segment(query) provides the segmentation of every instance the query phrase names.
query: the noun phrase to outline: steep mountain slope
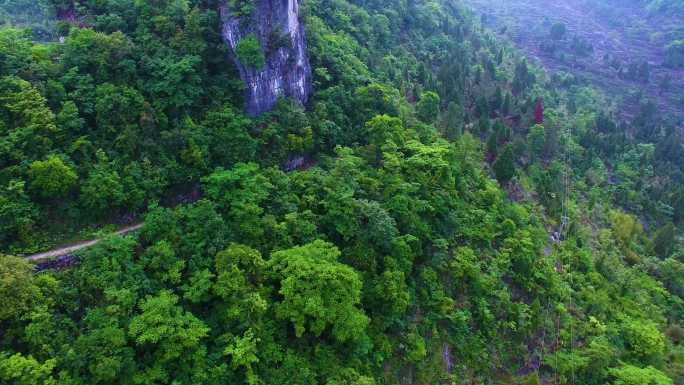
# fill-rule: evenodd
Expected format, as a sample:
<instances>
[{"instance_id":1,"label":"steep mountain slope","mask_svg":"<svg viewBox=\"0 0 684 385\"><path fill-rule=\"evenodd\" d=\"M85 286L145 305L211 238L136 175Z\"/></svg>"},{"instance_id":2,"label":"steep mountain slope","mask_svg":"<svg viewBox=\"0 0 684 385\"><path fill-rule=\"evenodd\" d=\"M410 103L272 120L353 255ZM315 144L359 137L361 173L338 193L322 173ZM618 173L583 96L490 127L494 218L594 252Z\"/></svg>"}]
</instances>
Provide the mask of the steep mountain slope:
<instances>
[{"instance_id":1,"label":"steep mountain slope","mask_svg":"<svg viewBox=\"0 0 684 385\"><path fill-rule=\"evenodd\" d=\"M48 0L25 0L21 1L15 0L2 0L0 3L0 27L12 26L26 28L28 27L32 29L33 38L43 41L52 40L55 36L55 27L54 22L55 20L54 9Z\"/></svg>"},{"instance_id":2,"label":"steep mountain slope","mask_svg":"<svg viewBox=\"0 0 684 385\"><path fill-rule=\"evenodd\" d=\"M586 1L582 0L560 1L531 1L525 0L504 2L485 0L467 1L484 16L488 25L508 36L523 50L553 72L565 72L601 89L613 99L621 115L629 121L635 118L641 104L648 100L656 103L663 114L669 115L680 128L684 127L684 64L675 65L668 57L670 44L684 38L682 23L684 16L665 5L645 4L635 1ZM558 34L553 36L552 28L557 28Z\"/></svg>"},{"instance_id":3,"label":"steep mountain slope","mask_svg":"<svg viewBox=\"0 0 684 385\"><path fill-rule=\"evenodd\" d=\"M222 34L232 53L231 56L239 70L246 87L247 112L251 115L259 115L272 109L279 97L288 97L302 103L307 103L311 90L311 70L309 62L304 26L300 16L300 5L298 0L278 1L265 0L254 3L252 10L245 11L238 5L222 4L220 10L223 25Z\"/></svg>"},{"instance_id":4,"label":"steep mountain slope","mask_svg":"<svg viewBox=\"0 0 684 385\"><path fill-rule=\"evenodd\" d=\"M280 99L271 112L252 119L242 113L244 85L224 38L221 5L257 5L247 1L56 1L61 13L78 14L79 25L64 25L65 44L34 44L23 31L0 30L0 236L3 250L14 253L36 249L74 228L140 215L145 223L138 235L108 238L82 253L70 269L32 274L32 266L20 258L0 255L0 382L42 384L490 384L675 384L684 378L680 228L684 215L684 193L679 185L681 144L659 122L648 136L630 136L604 111L602 98L590 88L550 77L478 25L464 5L451 1L384 1L308 0L302 9L314 90L306 106Z\"/></svg>"}]
</instances>

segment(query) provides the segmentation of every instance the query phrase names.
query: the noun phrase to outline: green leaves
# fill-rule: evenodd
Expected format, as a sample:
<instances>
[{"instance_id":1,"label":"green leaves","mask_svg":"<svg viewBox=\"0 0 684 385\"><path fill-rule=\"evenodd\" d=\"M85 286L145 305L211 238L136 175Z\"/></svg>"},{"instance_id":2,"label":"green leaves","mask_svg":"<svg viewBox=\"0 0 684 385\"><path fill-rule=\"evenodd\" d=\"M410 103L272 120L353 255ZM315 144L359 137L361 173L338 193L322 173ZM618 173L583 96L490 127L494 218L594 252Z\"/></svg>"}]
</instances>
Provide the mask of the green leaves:
<instances>
[{"instance_id":1,"label":"green leaves","mask_svg":"<svg viewBox=\"0 0 684 385\"><path fill-rule=\"evenodd\" d=\"M16 259L0 257L1 383L21 384L78 385L237 384L358 385L403 382L430 384L453 380L495 382L526 368L542 351L546 359L538 373L520 381L546 384L553 369L566 379L573 373L578 384L671 385L681 371L681 323L684 267L678 259L678 228L679 194L668 186L681 154L675 131L649 145L632 145L620 126L598 113L600 98L565 75L536 79L537 70L481 30L461 6L445 2L309 0L305 19L316 93L306 108L283 100L270 114L251 120L236 109L244 86L228 61L216 10L188 0L75 1L73 9L90 28L73 24L64 44L33 44L22 31L0 30L0 248L40 245L33 238L52 240L52 225L67 229L149 209L141 237L110 237L80 255L78 267L34 276L32 267ZM557 154L567 153L573 173L572 227L562 243L549 240L558 224L563 168ZM252 33L238 43L238 58L253 71L264 68L267 50ZM527 128L538 95L547 103L545 126ZM294 171L283 164L301 156L306 161ZM257 3L239 0L231 4L248 12ZM653 138L660 138L668 126L654 125ZM71 17L71 1L61 1L65 18ZM660 158L669 165L666 173L653 167ZM492 170L500 183L491 179L484 161L493 161ZM656 234L644 229L641 223L663 227ZM270 47L278 47L282 36L272 36ZM614 200L629 207L612 212ZM489 136L486 155L480 142ZM647 120L658 116L646 109ZM517 175L516 183L502 190Z\"/></svg>"},{"instance_id":2,"label":"green leaves","mask_svg":"<svg viewBox=\"0 0 684 385\"><path fill-rule=\"evenodd\" d=\"M184 299L188 300L191 303L200 303L208 301L210 298L210 291L213 285L214 274L206 269L197 272L190 277L189 283L183 286L184 294Z\"/></svg>"},{"instance_id":3,"label":"green leaves","mask_svg":"<svg viewBox=\"0 0 684 385\"><path fill-rule=\"evenodd\" d=\"M140 303L141 314L133 318L129 326L129 335L134 338L138 346L150 349L160 356L159 358L165 361L179 358L182 354L187 354L187 350L197 349L200 345L200 340L207 336L209 329L205 324L194 316L177 305L178 297L167 291L162 291L158 295L148 297Z\"/></svg>"},{"instance_id":4,"label":"green leaves","mask_svg":"<svg viewBox=\"0 0 684 385\"><path fill-rule=\"evenodd\" d=\"M228 167L240 162L248 162L254 160L257 147L257 143L250 133L253 122L228 105L222 108L208 113L202 124L209 133L213 144L210 148L213 162Z\"/></svg>"},{"instance_id":5,"label":"green leaves","mask_svg":"<svg viewBox=\"0 0 684 385\"><path fill-rule=\"evenodd\" d=\"M88 74L99 83L111 79L113 74L123 75L127 71L121 71L132 55L134 46L128 37L119 31L111 34L101 33L91 29L73 28L61 49L64 68L70 69L76 67L81 74Z\"/></svg>"},{"instance_id":6,"label":"green leaves","mask_svg":"<svg viewBox=\"0 0 684 385\"><path fill-rule=\"evenodd\" d=\"M108 383L124 376L132 370L134 365L134 352L129 343L125 330L120 324L120 320L114 313L115 305L110 305L108 309L94 309L87 314L85 321L86 331L77 339L71 352L65 361L80 367L86 372L93 383Z\"/></svg>"},{"instance_id":7,"label":"green leaves","mask_svg":"<svg viewBox=\"0 0 684 385\"><path fill-rule=\"evenodd\" d=\"M402 122L399 118L393 117L386 115L377 115L366 123L366 127L369 143L375 146L379 149L388 142L391 141L395 145L400 146L404 144L408 136Z\"/></svg>"},{"instance_id":8,"label":"green leaves","mask_svg":"<svg viewBox=\"0 0 684 385\"><path fill-rule=\"evenodd\" d=\"M9 28L2 28L0 31L0 74L16 75L25 71L29 70L32 64L31 51L31 37L29 31L25 30ZM0 9L0 16L3 14Z\"/></svg>"},{"instance_id":9,"label":"green leaves","mask_svg":"<svg viewBox=\"0 0 684 385\"><path fill-rule=\"evenodd\" d=\"M265 65L265 57L259 40L255 34L251 34L240 39L235 48L237 57L243 65L259 70Z\"/></svg>"},{"instance_id":10,"label":"green leaves","mask_svg":"<svg viewBox=\"0 0 684 385\"><path fill-rule=\"evenodd\" d=\"M96 122L107 138L117 138L126 130L133 131L137 131L143 109L144 97L136 90L129 87L121 87L108 83L104 83L96 88L96 97L95 106ZM131 148L125 148L130 154L136 147ZM139 144L134 142L133 147Z\"/></svg>"},{"instance_id":11,"label":"green leaves","mask_svg":"<svg viewBox=\"0 0 684 385\"><path fill-rule=\"evenodd\" d=\"M439 95L434 92L425 92L421 97L416 107L416 112L419 119L426 123L434 123L438 119L440 111L440 99Z\"/></svg>"},{"instance_id":12,"label":"green leaves","mask_svg":"<svg viewBox=\"0 0 684 385\"><path fill-rule=\"evenodd\" d=\"M218 170L203 180L208 196L218 203L218 207L230 221L230 226L237 238L242 242L259 240L262 236L264 228L261 222L264 211L262 204L269 195L269 190L272 186L256 164L246 164L240 163L230 170Z\"/></svg>"},{"instance_id":13,"label":"green leaves","mask_svg":"<svg viewBox=\"0 0 684 385\"><path fill-rule=\"evenodd\" d=\"M186 265L185 261L177 257L172 247L168 241L162 240L149 247L145 252L143 259L146 267L155 278L162 282L167 282L178 285L181 281L182 273Z\"/></svg>"},{"instance_id":14,"label":"green leaves","mask_svg":"<svg viewBox=\"0 0 684 385\"><path fill-rule=\"evenodd\" d=\"M51 149L60 136L59 131L55 123L55 116L47 105L47 101L39 91L28 82L19 78L10 76L0 78L0 167L4 168L18 163L27 159L38 159L44 157Z\"/></svg>"},{"instance_id":15,"label":"green leaves","mask_svg":"<svg viewBox=\"0 0 684 385\"><path fill-rule=\"evenodd\" d=\"M535 159L539 159L543 158L546 144L546 131L543 125L537 124L532 127L527 137L529 148L531 158Z\"/></svg>"},{"instance_id":16,"label":"green leaves","mask_svg":"<svg viewBox=\"0 0 684 385\"><path fill-rule=\"evenodd\" d=\"M516 172L515 165L515 158L513 154L512 147L508 144L501 155L497 159L492 166L497 179L503 184L507 183L514 177Z\"/></svg>"},{"instance_id":17,"label":"green leaves","mask_svg":"<svg viewBox=\"0 0 684 385\"><path fill-rule=\"evenodd\" d=\"M640 362L657 362L662 356L665 350L665 338L654 322L645 320L627 320L624 325L625 337L631 350Z\"/></svg>"},{"instance_id":18,"label":"green leaves","mask_svg":"<svg viewBox=\"0 0 684 385\"><path fill-rule=\"evenodd\" d=\"M12 180L5 186L0 185L0 241L6 243L15 242L19 240L27 243L30 239L31 230L38 216L39 212L37 208L30 200L25 188L25 183L22 181Z\"/></svg>"},{"instance_id":19,"label":"green leaves","mask_svg":"<svg viewBox=\"0 0 684 385\"><path fill-rule=\"evenodd\" d=\"M247 372L246 376L247 380L247 384L255 385L260 383L254 372L252 365L259 362L259 359L257 355L257 344L259 343L259 339L255 337L251 329L248 329L242 337L234 337L232 342L224 351L224 355L231 356L231 365L236 369L241 367L245 368Z\"/></svg>"},{"instance_id":20,"label":"green leaves","mask_svg":"<svg viewBox=\"0 0 684 385\"><path fill-rule=\"evenodd\" d=\"M102 216L110 210L120 207L126 198L120 175L117 171L112 168L104 152L98 151L99 162L85 180L81 187L81 198L85 206L93 212L97 216Z\"/></svg>"},{"instance_id":21,"label":"green leaves","mask_svg":"<svg viewBox=\"0 0 684 385\"><path fill-rule=\"evenodd\" d=\"M359 304L362 284L358 275L352 268L337 262L341 252L330 243L318 240L307 245L273 253L269 265L272 278L279 282L279 293L282 298L276 305L276 316L280 319L289 321L294 325L296 337L301 337L307 331L319 337L327 328L331 328L331 333L335 339L342 342L349 339L354 339L364 334L368 319L361 310L355 307Z\"/></svg>"},{"instance_id":22,"label":"green leaves","mask_svg":"<svg viewBox=\"0 0 684 385\"><path fill-rule=\"evenodd\" d=\"M206 351L202 344L202 340L209 334L210 328L198 318L178 305L178 297L169 291L162 291L154 296L149 296L140 303L140 313L131 319L128 329L128 335L134 339L138 356L137 362L139 369L135 373L134 382L147 384L160 383L168 383L181 377L186 378L198 375L193 368L204 363Z\"/></svg>"},{"instance_id":23,"label":"green leaves","mask_svg":"<svg viewBox=\"0 0 684 385\"><path fill-rule=\"evenodd\" d=\"M149 70L152 76L148 91L152 94L152 102L154 106L166 112L173 118L179 118L189 111L191 107L197 103L200 96L203 92L201 85L201 79L198 69L201 63L200 57L192 55L178 57L174 56L158 57L154 58L150 64Z\"/></svg>"},{"instance_id":24,"label":"green leaves","mask_svg":"<svg viewBox=\"0 0 684 385\"><path fill-rule=\"evenodd\" d=\"M262 274L265 263L260 253L256 250L244 245L236 244L232 244L229 248L217 254L215 263L216 271L220 273L230 272L233 267L236 267L241 269L253 279L257 279Z\"/></svg>"},{"instance_id":25,"label":"green leaves","mask_svg":"<svg viewBox=\"0 0 684 385\"><path fill-rule=\"evenodd\" d=\"M50 155L45 161L36 161L31 164L29 170L29 176L31 180L31 188L41 197L51 199L60 198L66 195L76 184L78 180L78 176L72 168L64 163L62 159L54 155Z\"/></svg>"},{"instance_id":26,"label":"green leaves","mask_svg":"<svg viewBox=\"0 0 684 385\"><path fill-rule=\"evenodd\" d=\"M645 368L641 368L630 365L623 365L622 367L616 368L610 370L610 374L614 378L613 385L672 385L673 381L662 372L650 366Z\"/></svg>"},{"instance_id":27,"label":"green leaves","mask_svg":"<svg viewBox=\"0 0 684 385\"><path fill-rule=\"evenodd\" d=\"M400 98L397 90L389 86L378 83L374 83L367 86L358 88L355 93L355 98L358 104L360 115L364 122L377 115L399 116L399 108Z\"/></svg>"},{"instance_id":28,"label":"green leaves","mask_svg":"<svg viewBox=\"0 0 684 385\"><path fill-rule=\"evenodd\" d=\"M375 385L376 383L374 379L367 376L361 375L353 369L346 368L335 374L335 375L324 384L327 385Z\"/></svg>"},{"instance_id":29,"label":"green leaves","mask_svg":"<svg viewBox=\"0 0 684 385\"><path fill-rule=\"evenodd\" d=\"M0 380L2 383L16 385L56 385L58 381L51 375L57 363L57 359L51 359L42 363L30 356L26 357L19 353L10 356L5 353L0 353Z\"/></svg>"},{"instance_id":30,"label":"green leaves","mask_svg":"<svg viewBox=\"0 0 684 385\"><path fill-rule=\"evenodd\" d=\"M34 285L33 276L33 266L28 262L21 258L10 256L0 254L0 322L6 320L15 319L19 319L25 316L34 302L39 294L38 288Z\"/></svg>"}]
</instances>

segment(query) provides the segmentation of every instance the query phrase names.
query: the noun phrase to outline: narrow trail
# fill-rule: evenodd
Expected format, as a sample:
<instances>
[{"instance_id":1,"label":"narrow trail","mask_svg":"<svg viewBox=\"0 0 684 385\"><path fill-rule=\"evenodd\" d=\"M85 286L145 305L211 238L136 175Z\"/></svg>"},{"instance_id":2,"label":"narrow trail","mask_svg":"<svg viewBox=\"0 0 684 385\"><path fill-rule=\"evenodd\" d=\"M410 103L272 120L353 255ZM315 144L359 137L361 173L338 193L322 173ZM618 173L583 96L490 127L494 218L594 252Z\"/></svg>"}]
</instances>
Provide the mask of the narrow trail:
<instances>
[{"instance_id":1,"label":"narrow trail","mask_svg":"<svg viewBox=\"0 0 684 385\"><path fill-rule=\"evenodd\" d=\"M99 239L85 241L44 252L36 254L25 256L26 259L30 261L37 262L72 254L78 251L97 245L100 241ZM144 225L144 223L139 223L121 229L114 233L116 235L124 235L141 229Z\"/></svg>"}]
</instances>

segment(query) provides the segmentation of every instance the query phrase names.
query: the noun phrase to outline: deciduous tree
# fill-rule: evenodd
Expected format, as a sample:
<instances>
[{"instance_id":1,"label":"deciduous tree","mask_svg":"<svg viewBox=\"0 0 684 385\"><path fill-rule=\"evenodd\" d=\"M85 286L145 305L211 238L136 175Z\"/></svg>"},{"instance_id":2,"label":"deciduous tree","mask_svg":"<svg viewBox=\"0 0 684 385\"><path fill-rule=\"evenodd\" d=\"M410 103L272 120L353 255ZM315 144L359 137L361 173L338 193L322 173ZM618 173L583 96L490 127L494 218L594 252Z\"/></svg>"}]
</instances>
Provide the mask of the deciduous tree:
<instances>
[{"instance_id":1,"label":"deciduous tree","mask_svg":"<svg viewBox=\"0 0 684 385\"><path fill-rule=\"evenodd\" d=\"M339 250L331 244L323 241L316 241L307 245L273 253L269 265L272 276L280 284L279 294L281 298L276 305L276 315L280 319L292 322L297 337L302 337L306 331L318 337L329 327L336 340L343 342L349 339L356 339L364 334L368 319L358 307L361 293L361 282L357 273L351 268L337 261L340 255Z\"/></svg>"},{"instance_id":2,"label":"deciduous tree","mask_svg":"<svg viewBox=\"0 0 684 385\"><path fill-rule=\"evenodd\" d=\"M31 189L39 196L45 198L60 198L65 196L76 184L78 180L78 176L75 171L60 158L54 155L50 155L45 161L34 161L30 166L29 171L29 175L31 182Z\"/></svg>"}]
</instances>

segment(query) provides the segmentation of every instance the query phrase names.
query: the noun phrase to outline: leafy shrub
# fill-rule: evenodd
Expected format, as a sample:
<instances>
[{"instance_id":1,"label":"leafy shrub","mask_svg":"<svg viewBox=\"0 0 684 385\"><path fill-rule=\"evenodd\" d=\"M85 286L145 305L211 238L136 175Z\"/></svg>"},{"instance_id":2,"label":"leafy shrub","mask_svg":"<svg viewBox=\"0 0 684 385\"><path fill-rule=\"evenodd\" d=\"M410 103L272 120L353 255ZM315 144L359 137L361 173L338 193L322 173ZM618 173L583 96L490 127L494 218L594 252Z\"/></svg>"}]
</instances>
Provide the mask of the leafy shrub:
<instances>
[{"instance_id":1,"label":"leafy shrub","mask_svg":"<svg viewBox=\"0 0 684 385\"><path fill-rule=\"evenodd\" d=\"M256 35L250 34L239 41L236 47L236 53L240 62L245 65L255 69L259 69L263 67L265 63L265 57L260 43Z\"/></svg>"}]
</instances>

